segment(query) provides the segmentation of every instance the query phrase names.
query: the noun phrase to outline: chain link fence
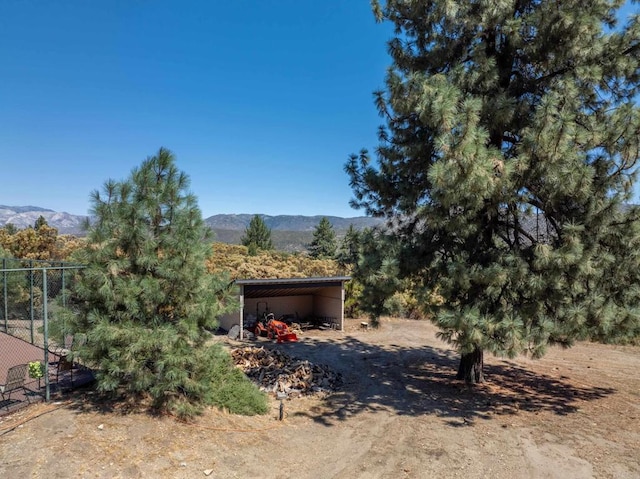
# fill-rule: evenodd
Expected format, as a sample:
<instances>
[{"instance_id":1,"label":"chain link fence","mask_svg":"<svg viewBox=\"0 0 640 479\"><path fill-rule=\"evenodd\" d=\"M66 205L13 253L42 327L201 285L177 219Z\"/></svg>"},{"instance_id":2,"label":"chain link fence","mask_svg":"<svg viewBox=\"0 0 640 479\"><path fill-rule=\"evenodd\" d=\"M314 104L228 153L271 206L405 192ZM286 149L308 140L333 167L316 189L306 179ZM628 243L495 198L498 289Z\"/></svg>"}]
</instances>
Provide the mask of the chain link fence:
<instances>
[{"instance_id":1,"label":"chain link fence","mask_svg":"<svg viewBox=\"0 0 640 479\"><path fill-rule=\"evenodd\" d=\"M5 390L2 395L0 409L10 409L20 403L41 397L49 400L52 384L56 385L64 375L60 374L60 363L64 358L66 344L64 338L49 335L50 319L55 316L55 312L66 306L68 290L82 266L64 262L11 259L0 259L0 384L4 385ZM27 365L27 373L21 386L16 378L25 368L13 368L21 365ZM64 331L64 325L56 329ZM9 383L12 389L6 392ZM71 374L74 369L71 363Z\"/></svg>"}]
</instances>

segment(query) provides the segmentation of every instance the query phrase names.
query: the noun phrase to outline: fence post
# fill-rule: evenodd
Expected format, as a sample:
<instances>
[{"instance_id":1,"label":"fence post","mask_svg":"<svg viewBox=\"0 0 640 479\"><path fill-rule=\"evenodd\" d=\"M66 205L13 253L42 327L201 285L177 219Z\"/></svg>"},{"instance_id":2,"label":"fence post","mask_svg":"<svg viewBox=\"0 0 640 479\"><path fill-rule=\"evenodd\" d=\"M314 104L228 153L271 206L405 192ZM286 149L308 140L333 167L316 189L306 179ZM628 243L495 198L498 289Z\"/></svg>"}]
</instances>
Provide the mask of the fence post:
<instances>
[{"instance_id":1,"label":"fence post","mask_svg":"<svg viewBox=\"0 0 640 479\"><path fill-rule=\"evenodd\" d=\"M43 335L45 362L44 362L46 371L45 378L45 401L50 401L50 387L48 370L49 360L48 335L48 302L46 299L48 295L47 274L46 268L42 268L43 285L42 283L44 301L43 302Z\"/></svg>"},{"instance_id":2,"label":"fence post","mask_svg":"<svg viewBox=\"0 0 640 479\"><path fill-rule=\"evenodd\" d=\"M65 274L65 270L64 263L60 262L61 274L61 278L62 298L62 304L63 308L66 307L66 291Z\"/></svg>"},{"instance_id":3,"label":"fence post","mask_svg":"<svg viewBox=\"0 0 640 479\"><path fill-rule=\"evenodd\" d=\"M6 259L4 258L2 259L3 277L3 298L4 320L4 329L8 334L8 297L7 278L6 263Z\"/></svg>"},{"instance_id":4,"label":"fence post","mask_svg":"<svg viewBox=\"0 0 640 479\"><path fill-rule=\"evenodd\" d=\"M35 344L34 331L34 322L35 318L34 311L34 277L33 264L33 260L29 260L30 274L30 326L31 340L31 344Z\"/></svg>"}]
</instances>

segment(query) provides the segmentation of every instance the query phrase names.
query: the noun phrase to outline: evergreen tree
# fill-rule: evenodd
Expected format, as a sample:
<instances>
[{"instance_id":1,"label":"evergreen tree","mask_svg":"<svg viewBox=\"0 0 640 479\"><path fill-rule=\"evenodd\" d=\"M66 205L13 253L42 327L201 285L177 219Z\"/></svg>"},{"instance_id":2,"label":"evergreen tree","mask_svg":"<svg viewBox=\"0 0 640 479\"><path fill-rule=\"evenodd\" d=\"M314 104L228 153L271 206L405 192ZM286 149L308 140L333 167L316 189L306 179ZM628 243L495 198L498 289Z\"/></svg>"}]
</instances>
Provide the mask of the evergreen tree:
<instances>
[{"instance_id":1,"label":"evergreen tree","mask_svg":"<svg viewBox=\"0 0 640 479\"><path fill-rule=\"evenodd\" d=\"M237 376L228 355L220 347L207 344L211 330L217 327L216 318L236 307L225 278L208 274L204 263L211 246L205 241L209 236L193 194L188 192L189 178L177 169L171 152L161 147L156 155L147 159L122 183L110 180L104 184L104 191L92 193L92 215L95 219L90 227L82 259L86 266L74 283L70 300L75 310L63 318L70 323L68 330L87 337L79 355L96 369L99 391L123 394L128 397L150 397L155 408L166 409L182 416L188 416L198 412L204 405L215 403L220 393L238 402L237 391L224 390L234 381L221 380L221 374L233 379Z\"/></svg>"},{"instance_id":2,"label":"evergreen tree","mask_svg":"<svg viewBox=\"0 0 640 479\"><path fill-rule=\"evenodd\" d=\"M245 233L241 239L241 244L248 247L251 255L256 255L258 250L273 250L273 245L271 235L271 231L267 226L263 219L258 215L254 215L250 222L249 226L245 229Z\"/></svg>"},{"instance_id":3,"label":"evergreen tree","mask_svg":"<svg viewBox=\"0 0 640 479\"><path fill-rule=\"evenodd\" d=\"M351 223L340 244L336 255L336 259L341 267L344 268L351 267L357 264L359 258L360 242L360 232Z\"/></svg>"},{"instance_id":4,"label":"evergreen tree","mask_svg":"<svg viewBox=\"0 0 640 479\"><path fill-rule=\"evenodd\" d=\"M396 258L399 250L399 244L393 235L383 234L379 229L364 229L359 239L358 260L354 265L353 276L354 282L359 284L359 308L371 314L372 324L377 328L380 315L388 314L385 303L394 293L403 289L403 282Z\"/></svg>"},{"instance_id":5,"label":"evergreen tree","mask_svg":"<svg viewBox=\"0 0 640 479\"><path fill-rule=\"evenodd\" d=\"M631 197L639 154L640 113L634 101L639 85L640 24L637 15L621 26L615 19L623 0L525 0L465 2L388 0L385 5L373 4L378 19L392 22L396 35L388 44L393 63L387 74L386 89L376 93L376 104L387 125L380 128L376 162L364 150L344 165L354 190L353 206L365 208L369 214L387 217L398 247L394 257L399 276L410 278L426 298L436 287L443 300L433 316L442 337L462 353L458 376L469 382L482 381L483 351L510 357L526 351L539 358L550 344L569 346L577 339L619 340L639 335L640 267L639 209L625 206Z\"/></svg>"},{"instance_id":6,"label":"evergreen tree","mask_svg":"<svg viewBox=\"0 0 640 479\"><path fill-rule=\"evenodd\" d=\"M333 228L333 226L326 217L322 217L319 223L316 227L313 233L313 239L308 248L311 257L317 259L332 259L336 256L337 244L336 234Z\"/></svg>"},{"instance_id":7,"label":"evergreen tree","mask_svg":"<svg viewBox=\"0 0 640 479\"><path fill-rule=\"evenodd\" d=\"M4 227L2 228L8 235L12 235L16 233L18 230L18 229L14 224L10 223L6 223Z\"/></svg>"},{"instance_id":8,"label":"evergreen tree","mask_svg":"<svg viewBox=\"0 0 640 479\"><path fill-rule=\"evenodd\" d=\"M342 274L352 274L352 279L345 284L345 303L344 305L345 315L351 317L358 317L362 315L363 311L361 306L363 289L359 280L356 275L358 270L357 266L361 256L361 247L362 237L370 231L368 228L361 232L351 224L341 242L337 252L335 259L342 271Z\"/></svg>"},{"instance_id":9,"label":"evergreen tree","mask_svg":"<svg viewBox=\"0 0 640 479\"><path fill-rule=\"evenodd\" d=\"M48 224L44 216L40 215L37 219L34 225L34 229L37 230L38 230L43 226L48 226Z\"/></svg>"}]
</instances>

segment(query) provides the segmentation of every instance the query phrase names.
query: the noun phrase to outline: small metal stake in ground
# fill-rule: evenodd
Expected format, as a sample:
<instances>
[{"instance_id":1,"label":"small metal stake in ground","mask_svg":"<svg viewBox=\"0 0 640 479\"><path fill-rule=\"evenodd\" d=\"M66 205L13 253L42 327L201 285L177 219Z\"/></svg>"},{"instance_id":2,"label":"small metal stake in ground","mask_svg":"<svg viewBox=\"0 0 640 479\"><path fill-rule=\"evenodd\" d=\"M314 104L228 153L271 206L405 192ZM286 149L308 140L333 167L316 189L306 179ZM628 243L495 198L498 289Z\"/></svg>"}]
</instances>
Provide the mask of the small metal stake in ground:
<instances>
[{"instance_id":1,"label":"small metal stake in ground","mask_svg":"<svg viewBox=\"0 0 640 479\"><path fill-rule=\"evenodd\" d=\"M277 392L277 397L280 401L279 410L279 420L282 421L284 417L284 405L283 401L287 396L288 395L284 392Z\"/></svg>"}]
</instances>

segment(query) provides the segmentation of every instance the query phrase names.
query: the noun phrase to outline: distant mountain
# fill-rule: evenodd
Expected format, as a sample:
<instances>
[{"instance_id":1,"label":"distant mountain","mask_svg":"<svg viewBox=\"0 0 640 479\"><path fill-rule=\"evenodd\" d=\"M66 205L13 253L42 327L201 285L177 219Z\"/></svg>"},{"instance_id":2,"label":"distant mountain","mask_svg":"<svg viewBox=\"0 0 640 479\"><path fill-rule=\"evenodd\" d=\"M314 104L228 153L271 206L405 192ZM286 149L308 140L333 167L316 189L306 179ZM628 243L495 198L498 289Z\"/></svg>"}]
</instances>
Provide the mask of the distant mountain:
<instances>
[{"instance_id":1,"label":"distant mountain","mask_svg":"<svg viewBox=\"0 0 640 479\"><path fill-rule=\"evenodd\" d=\"M20 229L34 225L39 216L43 216L49 225L58 229L60 234L85 235L82 226L87 216L69 214L35 206L8 206L0 205L0 228L9 223ZM323 216L281 215L276 216L260 215L272 232L272 238L276 249L284 251L304 251L313 238L313 232ZM254 214L218 214L205 219L205 223L214 231L217 241L238 245ZM357 217L347 218L332 216L326 216L334 228L338 237L342 237L351 224L358 229L375 226L383 223L381 219L367 217Z\"/></svg>"},{"instance_id":2,"label":"distant mountain","mask_svg":"<svg viewBox=\"0 0 640 479\"><path fill-rule=\"evenodd\" d=\"M10 206L0 205L0 228L8 224L13 224L16 228L21 229L34 225L39 217L43 216L49 225L58 229L59 234L69 234L80 235L84 234L82 226L88 216L75 215L64 212L56 212L52 210L34 206Z\"/></svg>"}]
</instances>

